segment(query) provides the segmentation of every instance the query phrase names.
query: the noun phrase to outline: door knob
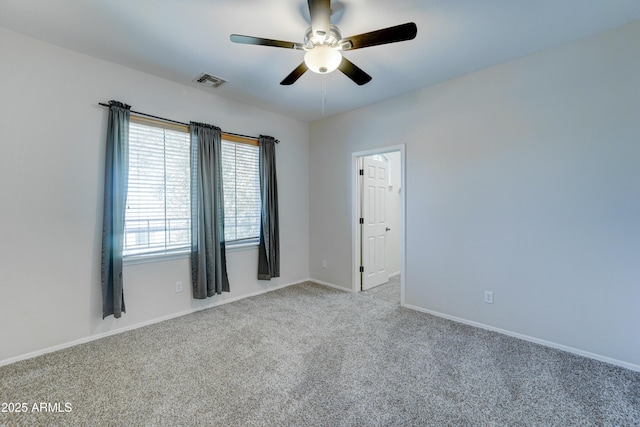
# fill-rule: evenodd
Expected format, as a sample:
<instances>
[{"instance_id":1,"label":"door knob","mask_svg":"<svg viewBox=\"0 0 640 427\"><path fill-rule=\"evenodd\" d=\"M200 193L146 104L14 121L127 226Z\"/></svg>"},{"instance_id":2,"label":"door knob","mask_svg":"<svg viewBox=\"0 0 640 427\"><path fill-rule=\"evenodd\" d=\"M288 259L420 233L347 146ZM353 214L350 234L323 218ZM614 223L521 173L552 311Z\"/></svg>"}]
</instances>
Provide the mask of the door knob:
<instances>
[{"instance_id":1,"label":"door knob","mask_svg":"<svg viewBox=\"0 0 640 427\"><path fill-rule=\"evenodd\" d=\"M386 227L386 231L390 231L391 229L388 227Z\"/></svg>"}]
</instances>

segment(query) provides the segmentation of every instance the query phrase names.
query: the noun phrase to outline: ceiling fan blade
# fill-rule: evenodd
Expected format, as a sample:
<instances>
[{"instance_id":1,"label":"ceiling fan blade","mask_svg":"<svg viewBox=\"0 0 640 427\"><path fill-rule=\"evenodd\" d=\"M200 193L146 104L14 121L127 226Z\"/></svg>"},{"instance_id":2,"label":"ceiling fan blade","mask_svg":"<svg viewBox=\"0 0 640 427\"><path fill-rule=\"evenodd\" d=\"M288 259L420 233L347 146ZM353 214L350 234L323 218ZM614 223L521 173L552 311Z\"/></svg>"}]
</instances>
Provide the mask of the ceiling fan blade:
<instances>
[{"instance_id":1,"label":"ceiling fan blade","mask_svg":"<svg viewBox=\"0 0 640 427\"><path fill-rule=\"evenodd\" d=\"M342 72L354 82L359 85L363 85L367 83L372 80L372 77L365 72L343 56L342 60L338 68Z\"/></svg>"},{"instance_id":2,"label":"ceiling fan blade","mask_svg":"<svg viewBox=\"0 0 640 427\"><path fill-rule=\"evenodd\" d=\"M279 83L282 85L290 85L296 82L308 69L305 63L303 62L286 77Z\"/></svg>"},{"instance_id":3,"label":"ceiling fan blade","mask_svg":"<svg viewBox=\"0 0 640 427\"><path fill-rule=\"evenodd\" d=\"M417 34L417 27L415 23L411 22L358 35L344 38L339 42L343 50L351 50L373 46L409 40L414 39Z\"/></svg>"},{"instance_id":4,"label":"ceiling fan blade","mask_svg":"<svg viewBox=\"0 0 640 427\"><path fill-rule=\"evenodd\" d=\"M330 4L330 0L308 0L309 11L310 15L311 27L314 35L316 35L320 42L325 40L325 36L329 34L330 26L330 17L331 13Z\"/></svg>"},{"instance_id":5,"label":"ceiling fan blade","mask_svg":"<svg viewBox=\"0 0 640 427\"><path fill-rule=\"evenodd\" d=\"M297 49L302 50L304 46L300 43L262 38L257 37L234 34L230 35L230 40L235 43L255 45L259 45L277 47L282 48Z\"/></svg>"}]
</instances>

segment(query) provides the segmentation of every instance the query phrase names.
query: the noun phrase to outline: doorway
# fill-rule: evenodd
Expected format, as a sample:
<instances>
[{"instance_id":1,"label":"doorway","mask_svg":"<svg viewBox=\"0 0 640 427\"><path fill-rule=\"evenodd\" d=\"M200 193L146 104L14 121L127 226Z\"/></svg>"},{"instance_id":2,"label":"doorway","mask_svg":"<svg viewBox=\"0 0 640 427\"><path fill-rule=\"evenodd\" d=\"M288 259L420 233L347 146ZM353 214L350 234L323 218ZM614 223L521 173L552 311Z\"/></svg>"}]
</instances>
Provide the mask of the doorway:
<instances>
[{"instance_id":1,"label":"doorway","mask_svg":"<svg viewBox=\"0 0 640 427\"><path fill-rule=\"evenodd\" d=\"M359 292L386 283L390 277L400 276L401 299L400 303L404 306L405 294L405 213L406 200L404 184L405 180L405 144L352 153L352 171L354 179L352 186L352 231L353 268L352 291Z\"/></svg>"}]
</instances>

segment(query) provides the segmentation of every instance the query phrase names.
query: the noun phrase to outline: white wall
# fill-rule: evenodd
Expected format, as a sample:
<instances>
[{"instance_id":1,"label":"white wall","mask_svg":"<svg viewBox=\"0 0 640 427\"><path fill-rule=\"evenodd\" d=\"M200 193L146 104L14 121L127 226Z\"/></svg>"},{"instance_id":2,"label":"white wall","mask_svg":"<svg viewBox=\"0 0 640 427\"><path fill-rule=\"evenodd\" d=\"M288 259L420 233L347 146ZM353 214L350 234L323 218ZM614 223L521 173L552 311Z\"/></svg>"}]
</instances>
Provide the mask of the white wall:
<instances>
[{"instance_id":1,"label":"white wall","mask_svg":"<svg viewBox=\"0 0 640 427\"><path fill-rule=\"evenodd\" d=\"M401 190L401 155L399 150L385 154L389 158L390 176L390 184L386 199L386 210L389 230L387 234L388 243L387 254L387 269L391 275L399 274L401 270Z\"/></svg>"},{"instance_id":2,"label":"white wall","mask_svg":"<svg viewBox=\"0 0 640 427\"><path fill-rule=\"evenodd\" d=\"M0 210L0 364L35 352L169 316L222 301L308 279L308 124L228 100L221 97L31 39L0 28L0 192L2 203ZM281 241L281 278L268 282L256 280L257 249L227 254L231 293L203 300L191 300L188 259L128 266L124 270L126 313L121 319L101 318L100 276L99 272L104 144L108 111L96 103L116 99L132 105L133 109L185 122L192 120L214 124L227 131L251 135L270 134L281 141L277 148ZM175 281L184 282L185 293L175 294Z\"/></svg>"},{"instance_id":3,"label":"white wall","mask_svg":"<svg viewBox=\"0 0 640 427\"><path fill-rule=\"evenodd\" d=\"M481 71L378 104L316 122L310 125L310 270L313 278L351 289L351 153L402 143L406 143L407 252L406 303L412 306L556 344L640 369L640 172L640 22L616 30ZM483 304L483 290L494 291L495 304ZM327 269L320 269L318 259L327 259Z\"/></svg>"}]
</instances>

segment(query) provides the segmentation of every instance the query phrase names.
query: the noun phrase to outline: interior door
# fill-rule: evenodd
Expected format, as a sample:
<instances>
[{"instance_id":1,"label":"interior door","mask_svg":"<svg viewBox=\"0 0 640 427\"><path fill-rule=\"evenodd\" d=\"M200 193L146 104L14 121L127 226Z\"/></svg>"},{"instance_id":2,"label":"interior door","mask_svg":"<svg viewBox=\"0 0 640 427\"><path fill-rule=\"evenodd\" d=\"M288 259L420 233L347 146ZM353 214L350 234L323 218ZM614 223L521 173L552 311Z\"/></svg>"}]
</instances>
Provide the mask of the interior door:
<instances>
[{"instance_id":1,"label":"interior door","mask_svg":"<svg viewBox=\"0 0 640 427\"><path fill-rule=\"evenodd\" d=\"M383 161L375 160L369 157L364 157L363 163L362 210L361 215L362 219L362 246L361 250L362 258L362 291L389 282L389 273L386 267L386 256L387 246L386 197L388 189L388 163Z\"/></svg>"}]
</instances>

